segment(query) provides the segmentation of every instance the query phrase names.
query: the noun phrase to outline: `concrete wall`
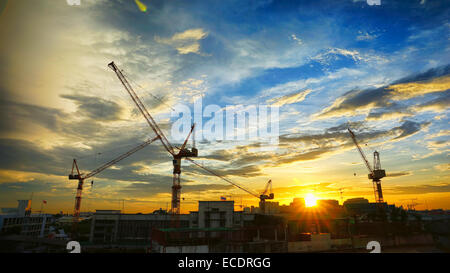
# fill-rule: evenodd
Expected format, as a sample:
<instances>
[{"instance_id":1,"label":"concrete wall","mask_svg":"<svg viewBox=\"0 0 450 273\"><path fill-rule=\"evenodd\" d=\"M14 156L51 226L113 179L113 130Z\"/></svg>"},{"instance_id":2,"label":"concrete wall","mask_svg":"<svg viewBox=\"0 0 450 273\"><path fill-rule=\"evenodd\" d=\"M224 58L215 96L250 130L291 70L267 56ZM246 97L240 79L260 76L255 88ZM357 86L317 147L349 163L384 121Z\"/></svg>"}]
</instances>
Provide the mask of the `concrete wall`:
<instances>
[{"instance_id":1,"label":"concrete wall","mask_svg":"<svg viewBox=\"0 0 450 273\"><path fill-rule=\"evenodd\" d=\"M227 228L233 227L234 202L234 201L199 201L198 220L198 228L214 228L221 227L221 221L224 221L224 227L229 227ZM222 219L221 214L224 215ZM207 216L207 215L209 215L209 220Z\"/></svg>"},{"instance_id":2,"label":"concrete wall","mask_svg":"<svg viewBox=\"0 0 450 273\"><path fill-rule=\"evenodd\" d=\"M334 249L344 249L352 246L352 242L351 238L346 238L344 239L332 239L331 246Z\"/></svg>"},{"instance_id":3,"label":"concrete wall","mask_svg":"<svg viewBox=\"0 0 450 273\"><path fill-rule=\"evenodd\" d=\"M120 211L97 211L92 218L90 236L89 241L97 243L110 243L125 240L148 240L152 229L153 228L169 227L172 220L172 215L150 214L120 214ZM181 214L179 218L180 223L189 225L190 215L186 214ZM130 228L132 232L127 232L126 228Z\"/></svg>"},{"instance_id":4,"label":"concrete wall","mask_svg":"<svg viewBox=\"0 0 450 273\"><path fill-rule=\"evenodd\" d=\"M312 234L311 237L311 241L306 241L288 242L288 252L313 252L330 250L332 245L332 241L329 233L325 233L327 234Z\"/></svg>"},{"instance_id":5,"label":"concrete wall","mask_svg":"<svg viewBox=\"0 0 450 273\"><path fill-rule=\"evenodd\" d=\"M368 242L373 241L379 241L382 247L387 247L404 246L413 245L430 245L434 244L433 238L432 238L431 234L414 234L416 235L402 236L394 236L386 238L372 236L368 237L356 236L353 237L353 244L354 248L366 248Z\"/></svg>"}]
</instances>

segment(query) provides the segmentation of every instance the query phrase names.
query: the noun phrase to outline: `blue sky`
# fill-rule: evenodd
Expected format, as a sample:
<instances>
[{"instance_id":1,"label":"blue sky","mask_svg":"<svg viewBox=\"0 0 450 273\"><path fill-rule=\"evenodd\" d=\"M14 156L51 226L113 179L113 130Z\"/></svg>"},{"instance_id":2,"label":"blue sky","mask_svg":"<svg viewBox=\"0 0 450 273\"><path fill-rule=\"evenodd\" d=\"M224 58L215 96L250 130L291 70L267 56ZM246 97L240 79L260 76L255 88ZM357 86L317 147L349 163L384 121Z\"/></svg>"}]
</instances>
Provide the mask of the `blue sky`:
<instances>
[{"instance_id":1,"label":"blue sky","mask_svg":"<svg viewBox=\"0 0 450 273\"><path fill-rule=\"evenodd\" d=\"M133 1L99 1L83 0L80 7L69 6L63 1L1 1L0 35L7 38L0 43L0 84L3 121L0 125L2 153L0 164L1 206L13 206L16 199L27 198L33 191L36 198L50 199L49 208L71 210L75 185L66 181L71 159L77 157L84 169L92 169L145 140L151 133L113 73L105 66L113 59L141 88L136 89L169 135L171 107L182 102L192 108L194 97L203 96L203 106L214 104L218 106L280 104L280 148L274 152L255 153L250 142L216 142L199 144L202 163L257 191L261 190L268 179L272 178L279 202L288 204L293 197L301 197L313 189L320 198L339 198L338 188L346 188L347 198L361 196L372 200L373 194L365 169L344 129L350 124L358 133L369 157L375 148L380 151L383 165L390 176L384 180L387 201L398 204L415 195L429 206L450 208L449 198L448 137L450 4L445 1L381 1L381 6L370 6L364 1L351 0L329 1L142 1L149 9L142 13ZM128 199L132 210L156 209L170 199L171 160L159 146L153 145L98 176L96 191L86 191L86 198L92 200L92 208L114 208L114 200ZM185 200L214 199L229 191L250 205L258 201L221 181L202 173L186 162L183 177ZM193 205L186 201L186 209ZM158 96L164 103L151 97Z\"/></svg>"}]
</instances>

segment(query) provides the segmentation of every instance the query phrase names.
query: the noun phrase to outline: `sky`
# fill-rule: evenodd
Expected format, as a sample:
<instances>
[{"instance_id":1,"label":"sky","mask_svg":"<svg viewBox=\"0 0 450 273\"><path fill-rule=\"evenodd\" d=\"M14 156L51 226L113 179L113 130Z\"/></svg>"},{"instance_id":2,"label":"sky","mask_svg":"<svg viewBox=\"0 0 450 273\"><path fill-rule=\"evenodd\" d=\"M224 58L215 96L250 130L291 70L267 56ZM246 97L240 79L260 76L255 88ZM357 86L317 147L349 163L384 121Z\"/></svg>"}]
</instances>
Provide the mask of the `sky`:
<instances>
[{"instance_id":1,"label":"sky","mask_svg":"<svg viewBox=\"0 0 450 273\"><path fill-rule=\"evenodd\" d=\"M170 132L174 122L173 109L178 105L186 105L193 110L195 99L201 98L203 106L216 105L221 109L230 106L275 105L279 107L279 145L274 149L263 149L266 144L257 140L217 141L198 138L199 156L196 161L257 194L263 191L267 180L272 179L276 203L288 204L294 199L313 193L317 198L343 200L362 196L374 202L372 182L367 179L367 170L347 131L347 127L352 127L370 163L375 149L380 153L381 165L387 174L382 183L385 201L399 206L417 202L416 209L450 208L449 150L450 50L450 3L446 1L418 0L405 1L381 0L381 5L369 5L363 0L307 1L250 1L140 0L146 9L131 0L81 0L81 6L68 5L66 0L0 0L0 203L0 207L15 207L19 199L33 198L33 211L40 210L42 200L47 200L44 211L72 213L77 181L67 179L75 157L84 174L155 136L108 64L113 61L123 70L155 119L173 144L180 144ZM170 208L172 177L172 159L159 142L155 142L88 181L83 192L82 211L101 209L123 209L128 213L148 213L160 208ZM196 210L198 200L219 200L223 195L242 206L257 206L259 199L183 160L181 212Z\"/></svg>"}]
</instances>

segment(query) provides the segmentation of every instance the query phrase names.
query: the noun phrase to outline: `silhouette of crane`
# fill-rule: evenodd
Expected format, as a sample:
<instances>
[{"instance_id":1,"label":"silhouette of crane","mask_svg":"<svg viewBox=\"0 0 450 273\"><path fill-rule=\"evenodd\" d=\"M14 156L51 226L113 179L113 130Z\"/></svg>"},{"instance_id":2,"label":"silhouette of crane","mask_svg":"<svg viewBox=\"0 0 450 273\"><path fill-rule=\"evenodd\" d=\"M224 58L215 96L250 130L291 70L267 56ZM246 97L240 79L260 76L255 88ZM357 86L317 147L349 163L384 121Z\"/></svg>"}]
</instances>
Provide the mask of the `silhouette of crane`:
<instances>
[{"instance_id":1,"label":"silhouette of crane","mask_svg":"<svg viewBox=\"0 0 450 273\"><path fill-rule=\"evenodd\" d=\"M379 154L376 150L374 153L374 164L373 162L374 167L372 168L367 159L364 153L358 143L355 134L348 127L348 130L351 136L353 141L359 152L366 166L370 173L368 174L368 178L372 180L374 189L375 199L376 203L382 203L384 202L381 184L381 178L385 177L386 175L385 170L381 169L381 166Z\"/></svg>"},{"instance_id":2,"label":"silhouette of crane","mask_svg":"<svg viewBox=\"0 0 450 273\"><path fill-rule=\"evenodd\" d=\"M142 101L138 96L125 76L113 61L112 62L107 66L114 71L124 87L153 131L158 137L166 150L173 158L173 178L172 193L171 212L176 215L180 214L181 185L180 177L181 173L181 162L182 158L193 157L198 157L198 151L195 147L195 139L191 150L186 148L187 143L195 128L195 124L193 124L189 133L181 148L176 147L171 144L166 137L154 119L148 111ZM179 150L177 153L175 148Z\"/></svg>"},{"instance_id":3,"label":"silhouette of crane","mask_svg":"<svg viewBox=\"0 0 450 273\"><path fill-rule=\"evenodd\" d=\"M85 175L81 173L76 159L73 159L72 168L71 174L68 175L69 180L78 180L77 192L75 199L75 204L73 218L73 223L72 227L73 233L76 233L77 227L79 220L81 206L83 186L85 180L98 174L108 168L138 151L144 148L160 137L155 137L155 138L148 140L136 147L129 151L106 163L94 170ZM76 170L76 173L73 172Z\"/></svg>"}]
</instances>

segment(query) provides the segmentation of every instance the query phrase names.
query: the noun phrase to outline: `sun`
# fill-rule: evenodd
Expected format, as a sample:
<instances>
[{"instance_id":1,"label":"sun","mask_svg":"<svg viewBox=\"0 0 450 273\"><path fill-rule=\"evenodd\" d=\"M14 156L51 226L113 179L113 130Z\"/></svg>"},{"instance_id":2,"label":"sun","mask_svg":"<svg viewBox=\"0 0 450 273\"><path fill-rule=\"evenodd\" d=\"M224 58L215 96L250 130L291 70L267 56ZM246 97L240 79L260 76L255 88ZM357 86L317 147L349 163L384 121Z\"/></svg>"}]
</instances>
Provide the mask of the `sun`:
<instances>
[{"instance_id":1,"label":"sun","mask_svg":"<svg viewBox=\"0 0 450 273\"><path fill-rule=\"evenodd\" d=\"M317 199L313 194L309 193L305 196L305 206L308 207L312 207L317 205Z\"/></svg>"}]
</instances>

